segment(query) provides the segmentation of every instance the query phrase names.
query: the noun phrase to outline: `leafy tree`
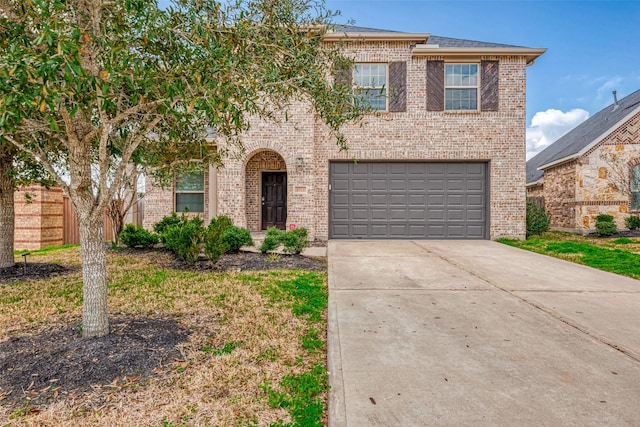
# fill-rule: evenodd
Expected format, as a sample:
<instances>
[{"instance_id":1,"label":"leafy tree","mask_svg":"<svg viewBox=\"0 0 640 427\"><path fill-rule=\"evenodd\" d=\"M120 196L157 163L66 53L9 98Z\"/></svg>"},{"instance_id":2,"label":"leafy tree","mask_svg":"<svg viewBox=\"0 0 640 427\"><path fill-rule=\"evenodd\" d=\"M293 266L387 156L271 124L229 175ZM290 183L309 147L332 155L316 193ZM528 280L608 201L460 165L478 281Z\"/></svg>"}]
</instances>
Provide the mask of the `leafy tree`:
<instances>
[{"instance_id":1,"label":"leafy tree","mask_svg":"<svg viewBox=\"0 0 640 427\"><path fill-rule=\"evenodd\" d=\"M341 148L347 145L339 130L343 123L358 120L363 110L351 102L351 85L331 83L332 66L339 70L348 63L337 44L327 45L322 37L332 17L320 0L237 0L228 4L210 0L178 0L168 9L160 9L155 0L1 0L0 5L0 141L37 159L69 197L75 208L80 230L83 277L83 333L87 338L109 334L106 261L102 216L128 178L127 169L132 162L146 171L168 174L185 164L219 162L223 154L206 141L205 129L214 129L217 137L239 145L239 136L255 118L279 120L292 102L305 101L328 127Z\"/></svg>"}]
</instances>

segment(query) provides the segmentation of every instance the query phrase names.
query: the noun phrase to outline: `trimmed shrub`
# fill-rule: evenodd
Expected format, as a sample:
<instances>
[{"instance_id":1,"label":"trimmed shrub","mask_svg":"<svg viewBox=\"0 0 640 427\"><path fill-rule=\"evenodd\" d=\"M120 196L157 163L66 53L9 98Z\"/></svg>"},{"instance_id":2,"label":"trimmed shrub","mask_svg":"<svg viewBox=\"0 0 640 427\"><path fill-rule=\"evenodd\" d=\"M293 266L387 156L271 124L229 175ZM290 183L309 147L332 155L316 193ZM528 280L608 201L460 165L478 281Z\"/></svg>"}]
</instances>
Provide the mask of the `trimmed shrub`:
<instances>
[{"instance_id":1,"label":"trimmed shrub","mask_svg":"<svg viewBox=\"0 0 640 427\"><path fill-rule=\"evenodd\" d=\"M282 241L282 235L284 232L280 230L275 227L271 227L267 229L265 238L259 248L259 251L264 254L270 251L276 250L280 245Z\"/></svg>"},{"instance_id":2,"label":"trimmed shrub","mask_svg":"<svg viewBox=\"0 0 640 427\"><path fill-rule=\"evenodd\" d=\"M595 227L597 234L601 236L611 236L617 232L617 228L612 215L605 214L601 214L596 217Z\"/></svg>"},{"instance_id":3,"label":"trimmed shrub","mask_svg":"<svg viewBox=\"0 0 640 427\"><path fill-rule=\"evenodd\" d=\"M245 228L238 227L234 225L230 225L224 230L223 237L223 242L227 248L227 252L236 253L239 251L242 246L253 246L254 244L253 240L249 231Z\"/></svg>"},{"instance_id":4,"label":"trimmed shrub","mask_svg":"<svg viewBox=\"0 0 640 427\"><path fill-rule=\"evenodd\" d=\"M224 242L224 233L226 230L232 223L231 219L226 216L220 216L212 219L206 231L204 239L204 252L208 259L214 263L218 261L221 255L228 251L228 247Z\"/></svg>"},{"instance_id":5,"label":"trimmed shrub","mask_svg":"<svg viewBox=\"0 0 640 427\"><path fill-rule=\"evenodd\" d=\"M550 217L543 207L537 205L531 201L527 201L526 206L526 236L527 238L533 235L538 235L546 231L548 231L550 222Z\"/></svg>"},{"instance_id":6,"label":"trimmed shrub","mask_svg":"<svg viewBox=\"0 0 640 427\"><path fill-rule=\"evenodd\" d=\"M205 229L203 225L204 221L198 217L190 219L183 213L178 224L171 225L166 228L162 235L165 246L166 247L176 253L179 257L187 262L192 263L196 262L203 248Z\"/></svg>"},{"instance_id":7,"label":"trimmed shrub","mask_svg":"<svg viewBox=\"0 0 640 427\"><path fill-rule=\"evenodd\" d=\"M631 230L635 230L639 228L640 228L640 216L635 215L631 215L625 218L625 226Z\"/></svg>"},{"instance_id":8,"label":"trimmed shrub","mask_svg":"<svg viewBox=\"0 0 640 427\"><path fill-rule=\"evenodd\" d=\"M281 240L284 246L283 251L290 254L300 254L303 250L309 246L308 234L306 228L296 228L296 229L286 232L282 234Z\"/></svg>"},{"instance_id":9,"label":"trimmed shrub","mask_svg":"<svg viewBox=\"0 0 640 427\"><path fill-rule=\"evenodd\" d=\"M181 218L177 216L176 212L172 212L171 215L166 216L159 222L155 223L153 227L155 232L160 236L161 243L165 244L164 235L165 231L171 226L177 225L181 223Z\"/></svg>"},{"instance_id":10,"label":"trimmed shrub","mask_svg":"<svg viewBox=\"0 0 640 427\"><path fill-rule=\"evenodd\" d=\"M137 247L148 248L153 246L158 243L159 239L157 235L153 234L141 226L132 224L126 224L119 236L121 242L128 247L132 248Z\"/></svg>"},{"instance_id":11,"label":"trimmed shrub","mask_svg":"<svg viewBox=\"0 0 640 427\"><path fill-rule=\"evenodd\" d=\"M205 238L204 251L206 256L213 262L217 262L222 254L229 252L238 252L242 246L251 246L254 244L249 231L245 228L235 226L229 217L223 215L212 219L205 234Z\"/></svg>"}]
</instances>

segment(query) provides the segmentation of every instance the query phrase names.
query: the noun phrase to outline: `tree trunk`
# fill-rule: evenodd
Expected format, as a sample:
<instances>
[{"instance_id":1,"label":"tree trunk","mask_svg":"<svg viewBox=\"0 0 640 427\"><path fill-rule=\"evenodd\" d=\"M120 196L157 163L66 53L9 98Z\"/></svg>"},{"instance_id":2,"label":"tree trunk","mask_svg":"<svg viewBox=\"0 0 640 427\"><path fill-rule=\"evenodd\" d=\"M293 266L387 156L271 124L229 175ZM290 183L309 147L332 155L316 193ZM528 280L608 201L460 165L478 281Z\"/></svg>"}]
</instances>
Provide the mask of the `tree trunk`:
<instances>
[{"instance_id":1,"label":"tree trunk","mask_svg":"<svg viewBox=\"0 0 640 427\"><path fill-rule=\"evenodd\" d=\"M10 176L10 170L12 158L10 156L8 165L5 165L6 157L1 157L0 160L0 268L12 267L15 263L14 258L14 236L15 218L14 195L14 183Z\"/></svg>"},{"instance_id":2,"label":"tree trunk","mask_svg":"<svg viewBox=\"0 0 640 427\"><path fill-rule=\"evenodd\" d=\"M79 218L79 225L82 261L84 302L83 307L83 336L88 338L106 336L109 332L108 310L107 303L107 282L106 255L104 241L103 221L93 218L83 219Z\"/></svg>"}]
</instances>

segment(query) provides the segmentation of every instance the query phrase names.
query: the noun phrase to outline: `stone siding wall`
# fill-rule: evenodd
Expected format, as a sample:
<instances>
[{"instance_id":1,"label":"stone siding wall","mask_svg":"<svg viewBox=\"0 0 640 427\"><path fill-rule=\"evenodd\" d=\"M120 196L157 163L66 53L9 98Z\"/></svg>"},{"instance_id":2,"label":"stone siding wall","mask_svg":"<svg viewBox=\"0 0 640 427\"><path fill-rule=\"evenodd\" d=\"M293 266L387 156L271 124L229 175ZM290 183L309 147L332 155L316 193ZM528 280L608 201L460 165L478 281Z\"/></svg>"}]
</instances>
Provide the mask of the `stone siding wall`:
<instances>
[{"instance_id":1,"label":"stone siding wall","mask_svg":"<svg viewBox=\"0 0 640 427\"><path fill-rule=\"evenodd\" d=\"M350 45L350 51L357 62L376 62L407 61L407 112L372 114L366 117L362 126L347 126L343 129L351 149L341 152L325 126L310 113L308 104L301 101L291 107L286 121L276 124L256 120L242 139L245 150L227 158L217 177L218 213L230 215L237 225L255 228L256 222L254 201L260 189L253 183L255 169L252 160L257 153L273 152L282 157L288 176L287 206L288 212L287 223L308 228L311 238L324 240L328 238L329 161L342 159L373 160L468 161L487 161L489 169L489 218L491 238L506 237L525 238L525 145L526 63L523 57L502 56L498 57L488 56L477 59L499 60L499 110L491 112L427 112L426 60L443 58L412 57L409 42L357 42ZM145 200L145 226L171 211L171 205L164 201L173 199L170 191ZM302 165L297 165L296 158L302 158Z\"/></svg>"},{"instance_id":2,"label":"stone siding wall","mask_svg":"<svg viewBox=\"0 0 640 427\"><path fill-rule=\"evenodd\" d=\"M580 231L586 232L595 230L595 219L597 215L603 213L613 215L619 229L625 228L624 220L629 214L630 203L629 186L629 181L630 166L636 164L640 161L640 113L635 115L617 128L600 143L587 152L577 165L576 210L576 220Z\"/></svg>"}]
</instances>

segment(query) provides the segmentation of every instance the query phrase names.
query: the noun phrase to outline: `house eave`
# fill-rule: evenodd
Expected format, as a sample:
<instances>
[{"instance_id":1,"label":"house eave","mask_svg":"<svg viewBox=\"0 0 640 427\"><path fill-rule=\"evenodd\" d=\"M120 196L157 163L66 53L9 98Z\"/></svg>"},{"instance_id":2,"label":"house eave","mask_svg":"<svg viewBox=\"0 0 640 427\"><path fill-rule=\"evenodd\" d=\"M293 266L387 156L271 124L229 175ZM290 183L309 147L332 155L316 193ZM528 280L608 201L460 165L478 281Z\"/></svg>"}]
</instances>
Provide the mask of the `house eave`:
<instances>
[{"instance_id":1,"label":"house eave","mask_svg":"<svg viewBox=\"0 0 640 427\"><path fill-rule=\"evenodd\" d=\"M541 178L533 182L527 183L526 183L525 187L528 188L540 185L544 185L544 178Z\"/></svg>"},{"instance_id":2,"label":"house eave","mask_svg":"<svg viewBox=\"0 0 640 427\"><path fill-rule=\"evenodd\" d=\"M442 48L437 45L420 44L422 45L416 45L412 52L412 56L442 56L448 59L461 59L478 58L484 56L524 56L528 65L533 64L536 59L546 52L547 49L543 48L500 47L490 48L492 47L476 48Z\"/></svg>"},{"instance_id":3,"label":"house eave","mask_svg":"<svg viewBox=\"0 0 640 427\"><path fill-rule=\"evenodd\" d=\"M338 31L334 32L329 32L324 35L324 41L351 41L355 42L364 41L406 41L419 43L424 42L430 37L430 33L411 33L389 32L341 32Z\"/></svg>"},{"instance_id":4,"label":"house eave","mask_svg":"<svg viewBox=\"0 0 640 427\"><path fill-rule=\"evenodd\" d=\"M580 157L581 156L577 153L562 158L546 164L544 164L538 167L537 170L542 170L542 171L551 167L558 166L562 164L567 163L576 159Z\"/></svg>"}]
</instances>

